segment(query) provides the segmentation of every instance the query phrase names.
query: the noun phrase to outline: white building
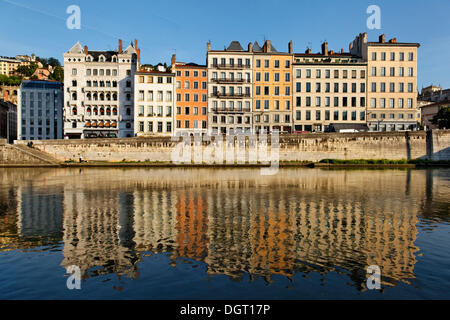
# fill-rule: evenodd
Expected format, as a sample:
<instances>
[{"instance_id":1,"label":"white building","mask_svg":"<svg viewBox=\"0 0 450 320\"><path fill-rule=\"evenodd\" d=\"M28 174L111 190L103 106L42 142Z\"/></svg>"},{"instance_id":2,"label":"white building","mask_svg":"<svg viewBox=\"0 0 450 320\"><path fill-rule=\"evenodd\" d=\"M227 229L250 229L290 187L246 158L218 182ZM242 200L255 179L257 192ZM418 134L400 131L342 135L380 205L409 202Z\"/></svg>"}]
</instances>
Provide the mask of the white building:
<instances>
[{"instance_id":1,"label":"white building","mask_svg":"<svg viewBox=\"0 0 450 320\"><path fill-rule=\"evenodd\" d=\"M103 137L130 137L134 136L133 120L134 108L133 104L134 82L134 75L140 64L140 49L137 49L137 41L123 50L122 41L119 39L119 49L114 51L89 51L87 45L83 48L79 42L64 54L65 81L64 132L64 137L68 139Z\"/></svg>"},{"instance_id":2,"label":"white building","mask_svg":"<svg viewBox=\"0 0 450 320\"><path fill-rule=\"evenodd\" d=\"M253 58L253 54L250 49L245 51L238 41L233 41L227 49L223 50L211 50L209 42L208 45L207 60L208 72L208 89L209 93L208 102L208 118L209 130L213 132L229 133L236 132L252 132L252 119L253 79L252 74Z\"/></svg>"},{"instance_id":3,"label":"white building","mask_svg":"<svg viewBox=\"0 0 450 320\"><path fill-rule=\"evenodd\" d=\"M23 81L19 89L18 106L18 140L38 140L59 139L63 139L63 83L52 81L43 81L37 80L35 81Z\"/></svg>"},{"instance_id":4,"label":"white building","mask_svg":"<svg viewBox=\"0 0 450 320\"><path fill-rule=\"evenodd\" d=\"M134 132L136 136L146 136L157 135L168 136L172 135L174 131L175 117L174 113L175 107L175 74L161 69L155 71L142 71L136 72L135 79L135 95Z\"/></svg>"}]
</instances>

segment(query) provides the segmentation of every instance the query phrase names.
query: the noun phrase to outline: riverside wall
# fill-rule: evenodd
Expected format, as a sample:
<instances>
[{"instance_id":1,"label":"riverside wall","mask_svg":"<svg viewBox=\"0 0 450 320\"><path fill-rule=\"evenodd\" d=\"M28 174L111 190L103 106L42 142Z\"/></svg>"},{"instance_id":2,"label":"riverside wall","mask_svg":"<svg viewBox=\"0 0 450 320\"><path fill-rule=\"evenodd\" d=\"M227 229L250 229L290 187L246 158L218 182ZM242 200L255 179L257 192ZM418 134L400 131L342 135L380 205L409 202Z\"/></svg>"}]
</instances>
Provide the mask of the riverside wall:
<instances>
[{"instance_id":1,"label":"riverside wall","mask_svg":"<svg viewBox=\"0 0 450 320\"><path fill-rule=\"evenodd\" d=\"M368 159L387 159L394 160L409 159L450 160L450 130L437 130L432 132L387 132L379 133L317 134L283 135L279 137L279 160L283 162L306 161L317 162L324 159L340 159L345 160ZM173 140L169 137L149 137L147 138L106 139L62 140L33 141L34 148L59 161L78 161L80 157L88 161L104 161L111 162L130 161L171 162L173 152L179 142ZM17 152L17 150L7 149L7 144L0 144L0 162L14 161L17 155L8 155L8 151ZM204 142L200 148L192 149L192 160L204 151L210 143ZM29 141L16 141L20 145L26 145ZM248 154L249 148L248 143L245 143L245 149ZM27 161L19 156L19 161ZM271 147L269 142L268 150L270 154Z\"/></svg>"}]
</instances>

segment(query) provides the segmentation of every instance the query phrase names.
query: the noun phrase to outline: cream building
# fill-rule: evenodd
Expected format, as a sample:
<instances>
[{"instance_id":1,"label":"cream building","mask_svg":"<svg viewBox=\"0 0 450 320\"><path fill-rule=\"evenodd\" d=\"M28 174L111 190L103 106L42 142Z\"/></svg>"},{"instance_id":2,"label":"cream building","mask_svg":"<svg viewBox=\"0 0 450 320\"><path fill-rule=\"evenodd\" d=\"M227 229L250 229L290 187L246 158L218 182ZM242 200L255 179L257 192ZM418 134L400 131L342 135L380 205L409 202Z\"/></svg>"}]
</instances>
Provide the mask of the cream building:
<instances>
[{"instance_id":1,"label":"cream building","mask_svg":"<svg viewBox=\"0 0 450 320\"><path fill-rule=\"evenodd\" d=\"M368 72L367 76L368 88L367 98L368 102L368 125L372 131L386 131L413 130L417 129L417 122L420 121L420 112L417 106L417 73L418 49L421 45L417 43L398 43L396 38L386 41L384 34L380 36L378 42L368 42L366 32L357 36L350 46L351 53L362 58L367 64L367 68Z\"/></svg>"},{"instance_id":2,"label":"cream building","mask_svg":"<svg viewBox=\"0 0 450 320\"><path fill-rule=\"evenodd\" d=\"M360 127L366 123L366 100L367 84L366 63L360 58L348 53L341 52L337 53L328 50L328 43L322 44L322 52L313 54L309 48L305 53L294 55L293 70L293 92L294 114L294 131L322 132L330 130L331 124L339 124L354 125Z\"/></svg>"},{"instance_id":3,"label":"cream building","mask_svg":"<svg viewBox=\"0 0 450 320\"><path fill-rule=\"evenodd\" d=\"M140 71L135 74L135 108L134 121L135 123L134 132L136 136L162 135L167 136L171 135L175 132L174 127L175 119L174 115L175 105L175 74L161 69L156 71Z\"/></svg>"},{"instance_id":4,"label":"cream building","mask_svg":"<svg viewBox=\"0 0 450 320\"><path fill-rule=\"evenodd\" d=\"M72 139L103 137L130 137L134 135L133 123L134 105L134 75L140 64L140 49L137 49L137 41L123 50L122 41L119 39L119 49L114 51L90 51L86 45L84 49L78 41L68 52L64 53L65 85L64 128L65 138Z\"/></svg>"},{"instance_id":5,"label":"cream building","mask_svg":"<svg viewBox=\"0 0 450 320\"><path fill-rule=\"evenodd\" d=\"M251 46L250 44L248 50L244 50L238 41L232 41L228 48L221 50L211 50L210 43L208 43L207 54L208 78L208 122L210 132L215 133L252 132L252 101L253 97L252 90L253 83L252 74L253 53L251 51Z\"/></svg>"}]
</instances>

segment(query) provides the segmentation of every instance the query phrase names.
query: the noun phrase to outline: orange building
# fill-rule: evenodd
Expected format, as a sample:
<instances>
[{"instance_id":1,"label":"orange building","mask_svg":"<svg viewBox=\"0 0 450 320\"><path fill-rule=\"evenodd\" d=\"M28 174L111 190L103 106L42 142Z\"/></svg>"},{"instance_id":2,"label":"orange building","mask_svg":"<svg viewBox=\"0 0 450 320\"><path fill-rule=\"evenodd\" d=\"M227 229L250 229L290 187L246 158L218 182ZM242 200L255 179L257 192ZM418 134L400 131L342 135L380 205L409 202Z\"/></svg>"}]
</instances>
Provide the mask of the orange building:
<instances>
[{"instance_id":1,"label":"orange building","mask_svg":"<svg viewBox=\"0 0 450 320\"><path fill-rule=\"evenodd\" d=\"M206 133L208 124L208 102L207 95L208 91L207 86L207 67L204 65L199 65L191 63L176 62L176 56L172 55L172 70L176 75L176 96L175 133Z\"/></svg>"}]
</instances>

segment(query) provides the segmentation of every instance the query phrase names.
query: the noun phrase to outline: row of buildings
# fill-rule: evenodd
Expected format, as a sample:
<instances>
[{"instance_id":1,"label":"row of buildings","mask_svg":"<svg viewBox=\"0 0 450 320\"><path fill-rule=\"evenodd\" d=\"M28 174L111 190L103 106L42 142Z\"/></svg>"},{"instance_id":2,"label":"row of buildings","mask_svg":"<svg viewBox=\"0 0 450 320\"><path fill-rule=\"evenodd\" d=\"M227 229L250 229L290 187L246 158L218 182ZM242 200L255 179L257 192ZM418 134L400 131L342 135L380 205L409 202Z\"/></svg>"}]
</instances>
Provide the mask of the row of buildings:
<instances>
[{"instance_id":1,"label":"row of buildings","mask_svg":"<svg viewBox=\"0 0 450 320\"><path fill-rule=\"evenodd\" d=\"M222 50L213 50L208 41L205 65L180 62L173 55L170 67L149 68L141 64L141 53L136 40L126 47L120 39L118 49L111 51L93 51L77 42L64 56L64 85L45 81L24 81L20 89L18 115L19 139L25 139L119 137L207 133L270 132L277 130L284 133L307 132L327 132L341 128L353 130L388 131L416 130L421 119L418 101L417 79L418 43L401 43L394 39L387 40L382 34L377 42L368 42L367 33L357 35L347 52L330 50L326 42L322 44L321 52L313 54L309 48L303 53L294 53L292 40L285 51L278 51L269 39L261 46L258 42L250 43L245 48L236 40Z\"/></svg>"},{"instance_id":2,"label":"row of buildings","mask_svg":"<svg viewBox=\"0 0 450 320\"><path fill-rule=\"evenodd\" d=\"M157 135L172 135L179 132L197 133L216 132L224 133L241 132L257 132L278 130L282 132L325 132L331 130L333 125L340 125L358 129L366 127L373 131L415 130L420 119L420 112L417 105L417 61L418 43L401 43L394 39L387 41L383 34L377 42L369 42L365 33L357 36L351 44L348 52L329 50L327 42L323 44L321 52L313 54L309 48L305 53L294 53L292 41L288 45L287 51L278 51L269 39L261 47L258 42L250 43L245 49L235 40L225 50L214 50L207 44L206 65L178 62L173 55L170 71L163 68L149 70L140 67L140 51L136 42L124 49L120 40L118 51L90 51L78 43L64 55L65 75L65 137L70 138L80 138L97 136L112 136L123 137Z\"/></svg>"}]
</instances>

